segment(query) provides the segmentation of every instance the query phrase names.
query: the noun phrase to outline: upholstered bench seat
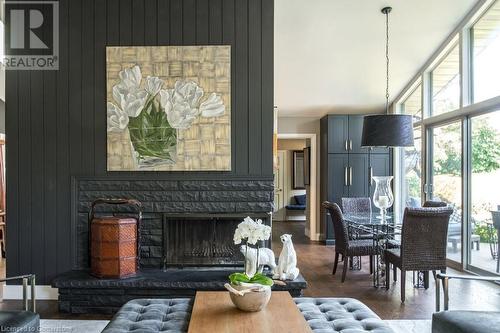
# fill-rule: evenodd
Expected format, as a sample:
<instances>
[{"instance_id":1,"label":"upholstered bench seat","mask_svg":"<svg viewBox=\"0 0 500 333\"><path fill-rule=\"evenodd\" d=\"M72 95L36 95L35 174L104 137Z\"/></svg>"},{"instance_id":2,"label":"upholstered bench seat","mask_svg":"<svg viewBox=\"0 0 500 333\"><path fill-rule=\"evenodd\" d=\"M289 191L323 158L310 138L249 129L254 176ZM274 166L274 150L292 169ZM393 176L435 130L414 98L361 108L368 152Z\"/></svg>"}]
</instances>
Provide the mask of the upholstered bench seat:
<instances>
[{"instance_id":1,"label":"upholstered bench seat","mask_svg":"<svg viewBox=\"0 0 500 333\"><path fill-rule=\"evenodd\" d=\"M348 333L360 333L364 332L381 333L394 333L392 329L385 324L376 314L365 305L359 301L351 298L302 298L294 298L295 302L314 333L331 333L335 332Z\"/></svg>"},{"instance_id":2,"label":"upholstered bench seat","mask_svg":"<svg viewBox=\"0 0 500 333\"><path fill-rule=\"evenodd\" d=\"M377 315L361 302L350 298L294 298L295 303L314 333L361 333L365 332L380 333L394 333ZM193 301L189 299L136 299L128 302L121 308L104 330L103 333L122 333L129 332L140 333L161 332L176 333L187 332L191 314Z\"/></svg>"},{"instance_id":3,"label":"upholstered bench seat","mask_svg":"<svg viewBox=\"0 0 500 333\"><path fill-rule=\"evenodd\" d=\"M116 314L108 325L104 328L103 333L122 333L126 332L145 333L161 332L176 333L187 332L193 303L192 299L183 298L185 299L138 299L130 301L123 306Z\"/></svg>"}]
</instances>

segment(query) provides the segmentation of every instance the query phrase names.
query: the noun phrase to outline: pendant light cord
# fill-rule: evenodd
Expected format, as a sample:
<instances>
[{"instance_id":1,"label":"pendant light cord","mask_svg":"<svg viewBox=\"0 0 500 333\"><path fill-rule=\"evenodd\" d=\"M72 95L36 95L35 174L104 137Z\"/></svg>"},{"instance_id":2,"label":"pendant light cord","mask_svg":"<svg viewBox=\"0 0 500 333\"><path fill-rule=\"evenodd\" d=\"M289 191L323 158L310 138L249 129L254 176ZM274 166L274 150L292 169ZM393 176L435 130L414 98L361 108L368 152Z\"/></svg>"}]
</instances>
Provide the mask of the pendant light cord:
<instances>
[{"instance_id":1,"label":"pendant light cord","mask_svg":"<svg viewBox=\"0 0 500 333\"><path fill-rule=\"evenodd\" d=\"M385 51L386 61L386 109L386 114L390 113L389 112L389 12L387 12L389 11L385 12L386 18L386 47Z\"/></svg>"}]
</instances>

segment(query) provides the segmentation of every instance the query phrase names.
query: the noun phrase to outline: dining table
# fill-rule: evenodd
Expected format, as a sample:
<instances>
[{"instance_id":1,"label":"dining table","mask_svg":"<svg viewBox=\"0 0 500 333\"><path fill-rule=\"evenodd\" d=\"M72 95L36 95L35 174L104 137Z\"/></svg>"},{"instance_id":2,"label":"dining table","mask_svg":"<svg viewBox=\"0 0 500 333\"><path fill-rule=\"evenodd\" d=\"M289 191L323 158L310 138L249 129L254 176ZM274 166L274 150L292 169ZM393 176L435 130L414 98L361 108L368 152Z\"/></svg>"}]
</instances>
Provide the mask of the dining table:
<instances>
[{"instance_id":1,"label":"dining table","mask_svg":"<svg viewBox=\"0 0 500 333\"><path fill-rule=\"evenodd\" d=\"M399 241L402 229L402 220L391 212L388 213L382 216L377 212L373 212L369 213L348 213L343 215L344 221L348 224L350 236L353 238L357 238L361 235L369 235L373 239L374 245L380 248L379 255L375 256L375 262L373 276L373 286L379 288L377 287L385 286L385 264L383 256L383 252L391 242L397 242Z\"/></svg>"}]
</instances>

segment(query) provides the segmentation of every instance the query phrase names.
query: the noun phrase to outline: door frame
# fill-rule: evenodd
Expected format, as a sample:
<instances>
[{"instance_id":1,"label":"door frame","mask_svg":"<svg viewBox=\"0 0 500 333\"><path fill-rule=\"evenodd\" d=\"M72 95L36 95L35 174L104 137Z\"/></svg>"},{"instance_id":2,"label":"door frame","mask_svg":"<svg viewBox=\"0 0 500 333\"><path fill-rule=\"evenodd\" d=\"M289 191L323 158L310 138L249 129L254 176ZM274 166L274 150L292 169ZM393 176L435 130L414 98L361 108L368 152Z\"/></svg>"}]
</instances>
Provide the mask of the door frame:
<instances>
[{"instance_id":1,"label":"door frame","mask_svg":"<svg viewBox=\"0 0 500 333\"><path fill-rule=\"evenodd\" d=\"M320 208L320 204L318 199L320 194L317 179L319 163L318 156L319 158L317 140L317 134L313 133L278 133L278 139L309 139L310 141L311 152L310 161L310 182L308 194L308 202L313 204L309 204L306 213L307 218L305 230L305 235L312 240L320 241L320 237L318 219Z\"/></svg>"},{"instance_id":2,"label":"door frame","mask_svg":"<svg viewBox=\"0 0 500 333\"><path fill-rule=\"evenodd\" d=\"M284 150L278 150L278 158L279 168L281 168L281 176L283 179L283 186L281 194L282 202L283 200L283 204L282 206L277 208L277 209L273 214L273 220L278 221L283 221L284 219L284 210L286 205L284 199L286 195L286 191L285 180L287 175L286 170L287 168L283 165L286 161L286 151ZM282 159L280 161L279 156L282 155ZM274 188L276 191L276 184L274 184ZM275 210L276 208L276 201L275 203ZM275 196L276 198L276 194L275 192Z\"/></svg>"}]
</instances>

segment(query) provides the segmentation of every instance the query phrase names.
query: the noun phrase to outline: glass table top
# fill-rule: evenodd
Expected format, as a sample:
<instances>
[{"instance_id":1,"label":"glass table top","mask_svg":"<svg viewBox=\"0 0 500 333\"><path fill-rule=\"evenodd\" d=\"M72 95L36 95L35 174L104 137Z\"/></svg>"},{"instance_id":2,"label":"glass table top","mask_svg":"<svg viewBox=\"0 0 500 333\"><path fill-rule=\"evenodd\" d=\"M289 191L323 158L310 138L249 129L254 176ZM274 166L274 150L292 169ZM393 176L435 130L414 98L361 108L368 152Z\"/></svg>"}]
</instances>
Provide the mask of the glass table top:
<instances>
[{"instance_id":1,"label":"glass table top","mask_svg":"<svg viewBox=\"0 0 500 333\"><path fill-rule=\"evenodd\" d=\"M386 225L391 226L401 226L401 221L395 219L393 213L387 213L385 220L381 219L379 212L373 212L371 213L351 213L342 215L344 219L347 223L351 223L370 226Z\"/></svg>"}]
</instances>

